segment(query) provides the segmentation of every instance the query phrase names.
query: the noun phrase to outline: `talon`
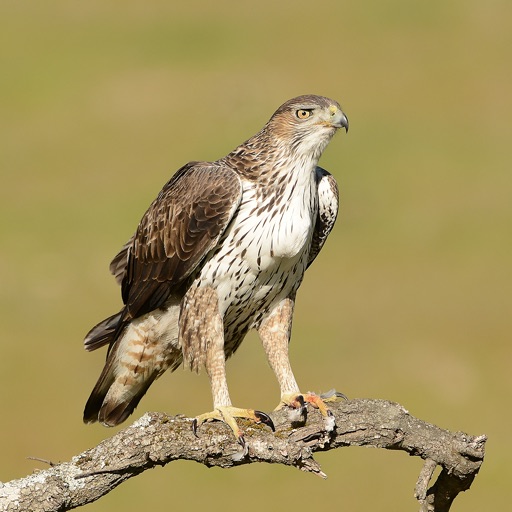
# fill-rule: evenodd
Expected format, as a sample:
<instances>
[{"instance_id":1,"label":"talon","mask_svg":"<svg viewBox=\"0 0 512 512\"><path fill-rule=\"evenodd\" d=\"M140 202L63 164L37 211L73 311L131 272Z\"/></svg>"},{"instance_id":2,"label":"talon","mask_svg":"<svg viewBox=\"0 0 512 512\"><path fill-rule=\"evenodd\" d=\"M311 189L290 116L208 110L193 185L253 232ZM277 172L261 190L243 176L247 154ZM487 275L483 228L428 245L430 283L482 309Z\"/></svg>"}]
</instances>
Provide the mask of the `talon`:
<instances>
[{"instance_id":1,"label":"talon","mask_svg":"<svg viewBox=\"0 0 512 512\"><path fill-rule=\"evenodd\" d=\"M303 395L299 393L296 394L292 393L290 394L286 394L281 396L281 400L279 404L275 410L279 410L286 407L288 410L288 419L292 424L297 423L305 423L307 416L307 408L306 401Z\"/></svg>"},{"instance_id":2,"label":"talon","mask_svg":"<svg viewBox=\"0 0 512 512\"><path fill-rule=\"evenodd\" d=\"M333 390L332 390L326 394L328 398L324 398L324 394L319 396L313 393L306 393L306 401L319 410L324 418L325 431L329 432L333 431L335 427L335 418L334 413L330 410L326 404L326 402L332 402L337 399L331 397L337 397L337 393Z\"/></svg>"},{"instance_id":3,"label":"talon","mask_svg":"<svg viewBox=\"0 0 512 512\"><path fill-rule=\"evenodd\" d=\"M298 408L301 416L305 416L307 413L307 409L306 402L303 396L304 395L298 395L296 399L297 403L298 402L300 407Z\"/></svg>"},{"instance_id":4,"label":"talon","mask_svg":"<svg viewBox=\"0 0 512 512\"><path fill-rule=\"evenodd\" d=\"M192 422L192 430L195 437L199 438L198 434L197 433L198 423L197 418L194 418Z\"/></svg>"},{"instance_id":5,"label":"talon","mask_svg":"<svg viewBox=\"0 0 512 512\"><path fill-rule=\"evenodd\" d=\"M242 446L242 450L232 455L231 457L234 462L239 462L243 460L248 454L249 450L244 438L242 434L238 439L239 444Z\"/></svg>"},{"instance_id":6,"label":"talon","mask_svg":"<svg viewBox=\"0 0 512 512\"><path fill-rule=\"evenodd\" d=\"M335 390L336 389L331 389L331 390L321 394L320 397L321 398L325 401L329 401L330 402L338 400L336 399L341 399L348 400L348 397L344 394Z\"/></svg>"},{"instance_id":7,"label":"talon","mask_svg":"<svg viewBox=\"0 0 512 512\"><path fill-rule=\"evenodd\" d=\"M236 418L244 418L259 423L263 423L270 427L275 432L275 428L273 422L269 416L265 413L260 411L255 411L251 409L244 409L231 406L219 406L210 412L201 415L195 418L192 422L192 430L195 436L199 437L197 433L197 429L203 422L215 420L223 422L230 428L238 442L244 449L246 453L248 449L242 431L236 422Z\"/></svg>"},{"instance_id":8,"label":"talon","mask_svg":"<svg viewBox=\"0 0 512 512\"><path fill-rule=\"evenodd\" d=\"M336 401L339 398L347 398L342 393L338 393L334 389L321 395L310 392L303 394L294 394L282 395L280 404L277 409L288 407L293 411L293 415L289 415L289 419L292 423L297 422L304 422L307 418L307 403L316 409L318 409L324 418L325 429L329 432L335 428L335 418L334 414L329 408L327 403Z\"/></svg>"},{"instance_id":9,"label":"talon","mask_svg":"<svg viewBox=\"0 0 512 512\"><path fill-rule=\"evenodd\" d=\"M297 395L295 398L293 406L297 410L300 416L305 416L307 413L307 407L306 402L303 395ZM295 406L296 403L299 406Z\"/></svg>"},{"instance_id":10,"label":"talon","mask_svg":"<svg viewBox=\"0 0 512 512\"><path fill-rule=\"evenodd\" d=\"M275 410L283 409L283 407L287 407L291 409L299 410L302 412L306 406L306 402L302 394L290 394L288 395L284 395L281 397L281 401L278 405Z\"/></svg>"},{"instance_id":11,"label":"talon","mask_svg":"<svg viewBox=\"0 0 512 512\"><path fill-rule=\"evenodd\" d=\"M254 415L258 421L259 422L269 426L272 431L275 432L275 427L273 422L271 418L265 413L261 411L255 410Z\"/></svg>"}]
</instances>

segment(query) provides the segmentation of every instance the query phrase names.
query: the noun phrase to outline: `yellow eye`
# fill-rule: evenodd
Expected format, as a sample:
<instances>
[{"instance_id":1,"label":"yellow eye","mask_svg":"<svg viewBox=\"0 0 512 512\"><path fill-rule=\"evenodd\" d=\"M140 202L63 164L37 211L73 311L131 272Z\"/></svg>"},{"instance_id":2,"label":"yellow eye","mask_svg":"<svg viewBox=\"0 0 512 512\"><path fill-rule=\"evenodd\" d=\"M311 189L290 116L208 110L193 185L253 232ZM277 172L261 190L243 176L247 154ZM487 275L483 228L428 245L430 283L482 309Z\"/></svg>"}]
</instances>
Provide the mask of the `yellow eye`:
<instances>
[{"instance_id":1,"label":"yellow eye","mask_svg":"<svg viewBox=\"0 0 512 512\"><path fill-rule=\"evenodd\" d=\"M311 115L311 111L309 110L301 109L296 111L296 116L300 119L306 119L310 117Z\"/></svg>"}]
</instances>

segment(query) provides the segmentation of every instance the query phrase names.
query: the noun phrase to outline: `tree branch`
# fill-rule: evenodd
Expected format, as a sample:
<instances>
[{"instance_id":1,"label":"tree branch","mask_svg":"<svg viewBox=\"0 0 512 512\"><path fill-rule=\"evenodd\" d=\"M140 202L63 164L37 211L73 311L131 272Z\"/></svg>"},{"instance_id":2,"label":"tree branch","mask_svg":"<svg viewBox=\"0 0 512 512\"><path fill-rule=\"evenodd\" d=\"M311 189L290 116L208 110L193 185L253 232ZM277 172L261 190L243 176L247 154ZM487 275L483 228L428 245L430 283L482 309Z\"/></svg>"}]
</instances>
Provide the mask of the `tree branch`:
<instances>
[{"instance_id":1,"label":"tree branch","mask_svg":"<svg viewBox=\"0 0 512 512\"><path fill-rule=\"evenodd\" d=\"M93 448L74 457L68 462L60 463L21 479L0 484L0 510L7 512L21 511L46 512L71 510L97 500L126 480L148 469L181 459L196 461L209 467L214 466L225 468L256 462L283 464L326 477L313 457L314 452L350 446L369 446L403 451L426 460L415 489L421 512L447 512L458 493L469 489L483 462L486 436L472 437L461 432L453 433L415 418L398 404L381 400L358 399L329 404L336 418L336 429L326 432L322 417L316 410L310 410L307 424L291 428L286 410L271 413L277 432L272 432L265 426L243 423L249 451L244 455L230 430L224 424L216 422L201 425L196 438L191 430L191 418L172 417L162 413L148 413L130 426ZM436 482L427 490L437 464L443 468Z\"/></svg>"}]
</instances>

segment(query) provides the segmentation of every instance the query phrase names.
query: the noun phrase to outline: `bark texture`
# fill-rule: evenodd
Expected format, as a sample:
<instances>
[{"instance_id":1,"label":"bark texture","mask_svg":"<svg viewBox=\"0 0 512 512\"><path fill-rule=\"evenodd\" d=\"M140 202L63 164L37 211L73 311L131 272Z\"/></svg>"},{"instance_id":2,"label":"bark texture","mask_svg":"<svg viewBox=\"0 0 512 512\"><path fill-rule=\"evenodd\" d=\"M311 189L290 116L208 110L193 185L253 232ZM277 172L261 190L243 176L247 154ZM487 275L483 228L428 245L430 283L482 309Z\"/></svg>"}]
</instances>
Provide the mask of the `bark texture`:
<instances>
[{"instance_id":1,"label":"bark texture","mask_svg":"<svg viewBox=\"0 0 512 512\"><path fill-rule=\"evenodd\" d=\"M314 452L350 446L370 446L403 451L426 460L414 490L422 511L447 512L458 493L469 489L483 461L486 439L484 435L472 436L459 432L453 433L412 417L401 405L383 400L357 399L329 404L336 418L336 428L328 433L319 412L310 408L306 424L290 424L286 410L271 413L277 431L272 433L268 427L241 422L247 442L247 450L243 451L226 425L216 422L201 425L196 438L191 429L191 419L162 413L148 413L130 426L93 448L73 457L69 462L60 463L21 479L0 484L0 511L7 512L23 511L42 512L67 511L97 500L126 480L146 470L180 459L193 460L205 465L226 468L248 463L263 462L287 465L325 477L319 465L313 458ZM429 488L433 473L438 464L442 469L435 483Z\"/></svg>"}]
</instances>

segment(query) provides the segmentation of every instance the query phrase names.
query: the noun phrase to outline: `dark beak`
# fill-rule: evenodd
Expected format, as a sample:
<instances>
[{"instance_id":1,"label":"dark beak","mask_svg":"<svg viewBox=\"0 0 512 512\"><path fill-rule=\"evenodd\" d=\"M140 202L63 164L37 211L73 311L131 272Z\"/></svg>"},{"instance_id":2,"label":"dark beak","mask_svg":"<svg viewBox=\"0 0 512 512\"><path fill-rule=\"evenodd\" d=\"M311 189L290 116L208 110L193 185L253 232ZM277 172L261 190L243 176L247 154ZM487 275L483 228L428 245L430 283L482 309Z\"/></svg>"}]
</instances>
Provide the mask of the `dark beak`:
<instances>
[{"instance_id":1,"label":"dark beak","mask_svg":"<svg viewBox=\"0 0 512 512\"><path fill-rule=\"evenodd\" d=\"M345 128L346 132L347 133L348 133L349 127L349 122L347 116L344 114L342 114L340 121L340 127L341 127Z\"/></svg>"}]
</instances>

